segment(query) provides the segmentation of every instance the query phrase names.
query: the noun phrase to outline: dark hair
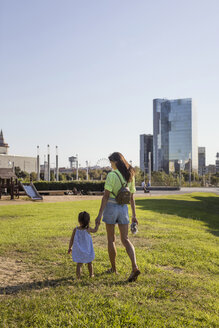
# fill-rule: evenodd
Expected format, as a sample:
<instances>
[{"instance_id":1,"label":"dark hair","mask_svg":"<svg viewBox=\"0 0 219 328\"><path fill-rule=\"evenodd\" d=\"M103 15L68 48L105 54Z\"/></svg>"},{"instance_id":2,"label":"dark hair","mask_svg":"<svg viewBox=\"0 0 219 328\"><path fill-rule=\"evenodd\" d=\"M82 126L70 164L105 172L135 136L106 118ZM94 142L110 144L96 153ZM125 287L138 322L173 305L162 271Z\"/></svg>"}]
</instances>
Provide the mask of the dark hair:
<instances>
[{"instance_id":1,"label":"dark hair","mask_svg":"<svg viewBox=\"0 0 219 328\"><path fill-rule=\"evenodd\" d=\"M117 168L123 176L127 182L131 182L135 174L134 168L128 163L122 154L118 152L114 152L108 157L110 161L115 162Z\"/></svg>"},{"instance_id":2,"label":"dark hair","mask_svg":"<svg viewBox=\"0 0 219 328\"><path fill-rule=\"evenodd\" d=\"M82 228L89 228L90 218L89 212L88 214L85 210L84 212L80 212L78 216L78 220L81 225Z\"/></svg>"}]
</instances>

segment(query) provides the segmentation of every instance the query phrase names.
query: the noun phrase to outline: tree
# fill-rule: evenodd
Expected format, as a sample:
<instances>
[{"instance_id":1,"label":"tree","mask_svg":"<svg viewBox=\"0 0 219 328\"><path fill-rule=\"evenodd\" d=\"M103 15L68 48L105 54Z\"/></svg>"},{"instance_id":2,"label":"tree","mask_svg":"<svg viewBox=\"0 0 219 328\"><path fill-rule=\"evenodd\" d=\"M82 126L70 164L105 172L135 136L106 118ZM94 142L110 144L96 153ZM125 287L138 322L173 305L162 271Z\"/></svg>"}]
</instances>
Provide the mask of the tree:
<instances>
[{"instance_id":1,"label":"tree","mask_svg":"<svg viewBox=\"0 0 219 328\"><path fill-rule=\"evenodd\" d=\"M29 178L29 173L25 171L23 171L19 168L21 167L15 167L15 174L16 174L18 178L25 179Z\"/></svg>"},{"instance_id":2,"label":"tree","mask_svg":"<svg viewBox=\"0 0 219 328\"><path fill-rule=\"evenodd\" d=\"M31 172L30 175L30 180L33 181L37 181L37 174L35 172Z\"/></svg>"},{"instance_id":3,"label":"tree","mask_svg":"<svg viewBox=\"0 0 219 328\"><path fill-rule=\"evenodd\" d=\"M134 168L135 172L135 181L136 185L141 185L141 184L144 179L144 172L142 171L141 170L139 167L135 166Z\"/></svg>"}]
</instances>

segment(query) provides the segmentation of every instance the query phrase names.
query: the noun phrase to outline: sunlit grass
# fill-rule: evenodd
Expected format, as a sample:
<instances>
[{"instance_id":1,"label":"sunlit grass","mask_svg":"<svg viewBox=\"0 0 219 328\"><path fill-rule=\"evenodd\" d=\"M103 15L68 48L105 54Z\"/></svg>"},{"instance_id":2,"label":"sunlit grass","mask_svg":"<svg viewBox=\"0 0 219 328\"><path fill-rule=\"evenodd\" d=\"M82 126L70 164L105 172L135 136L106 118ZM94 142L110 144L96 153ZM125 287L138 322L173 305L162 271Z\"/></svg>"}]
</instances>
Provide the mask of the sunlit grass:
<instances>
[{"instance_id":1,"label":"sunlit grass","mask_svg":"<svg viewBox=\"0 0 219 328\"><path fill-rule=\"evenodd\" d=\"M130 237L136 249L137 260L142 273L137 282L130 284L125 282L131 270L130 262L120 241L118 229L116 230L118 251L117 260L119 276L109 275L103 272L109 267L105 228L102 223L99 230L93 237L96 256L94 263L96 276L92 281L88 277L87 267L84 267L82 280L78 282L75 278L75 265L67 253L68 243L72 230L77 224L77 216L80 211L87 210L91 215L92 226L100 204L99 200L46 204L38 203L0 207L0 261L17 264L19 269L14 278L1 283L1 327L149 327L217 327L218 293L218 243L219 197L213 194L197 194L136 199L137 213L139 220L139 234Z\"/></svg>"}]
</instances>

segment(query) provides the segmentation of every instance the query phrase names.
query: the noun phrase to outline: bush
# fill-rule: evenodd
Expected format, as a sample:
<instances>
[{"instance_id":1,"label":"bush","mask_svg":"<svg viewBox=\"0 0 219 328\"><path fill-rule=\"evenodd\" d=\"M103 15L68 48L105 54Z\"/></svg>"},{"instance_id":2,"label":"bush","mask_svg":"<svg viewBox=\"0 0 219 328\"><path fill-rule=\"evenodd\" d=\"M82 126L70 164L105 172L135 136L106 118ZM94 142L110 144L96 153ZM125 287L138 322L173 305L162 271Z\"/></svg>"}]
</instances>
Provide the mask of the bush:
<instances>
[{"instance_id":1,"label":"bush","mask_svg":"<svg viewBox=\"0 0 219 328\"><path fill-rule=\"evenodd\" d=\"M73 190L73 188L75 188L79 191L83 190L84 191L103 191L104 189L104 182L100 181L96 182L92 181L66 181L56 182L50 181L52 182L44 181L40 181L38 182L34 182L34 185L38 191L55 190Z\"/></svg>"}]
</instances>

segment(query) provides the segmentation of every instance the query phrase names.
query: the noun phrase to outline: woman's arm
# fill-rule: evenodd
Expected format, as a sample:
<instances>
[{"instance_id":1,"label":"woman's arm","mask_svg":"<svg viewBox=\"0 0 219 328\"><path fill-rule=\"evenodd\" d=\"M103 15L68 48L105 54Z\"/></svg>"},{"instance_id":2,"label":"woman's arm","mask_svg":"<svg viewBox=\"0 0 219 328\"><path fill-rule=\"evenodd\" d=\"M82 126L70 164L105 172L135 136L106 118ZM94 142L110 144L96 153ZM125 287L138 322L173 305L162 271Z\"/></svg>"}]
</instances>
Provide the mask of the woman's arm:
<instances>
[{"instance_id":1,"label":"woman's arm","mask_svg":"<svg viewBox=\"0 0 219 328\"><path fill-rule=\"evenodd\" d=\"M101 204L99 211L99 213L95 221L96 225L99 225L103 214L103 212L106 206L108 199L109 199L110 191L106 190L104 190L104 194L102 199Z\"/></svg>"},{"instance_id":2,"label":"woman's arm","mask_svg":"<svg viewBox=\"0 0 219 328\"><path fill-rule=\"evenodd\" d=\"M69 244L68 254L71 253L72 249L73 241L74 243L74 238L76 230L76 227L73 231Z\"/></svg>"},{"instance_id":3,"label":"woman's arm","mask_svg":"<svg viewBox=\"0 0 219 328\"><path fill-rule=\"evenodd\" d=\"M132 193L130 198L130 202L132 213L132 222L134 222L138 224L138 221L136 217L135 205L134 194Z\"/></svg>"}]
</instances>

